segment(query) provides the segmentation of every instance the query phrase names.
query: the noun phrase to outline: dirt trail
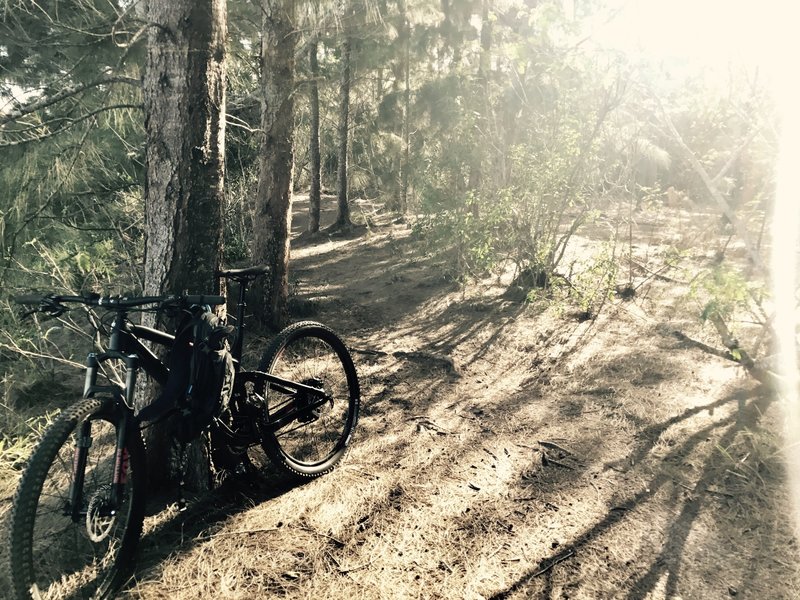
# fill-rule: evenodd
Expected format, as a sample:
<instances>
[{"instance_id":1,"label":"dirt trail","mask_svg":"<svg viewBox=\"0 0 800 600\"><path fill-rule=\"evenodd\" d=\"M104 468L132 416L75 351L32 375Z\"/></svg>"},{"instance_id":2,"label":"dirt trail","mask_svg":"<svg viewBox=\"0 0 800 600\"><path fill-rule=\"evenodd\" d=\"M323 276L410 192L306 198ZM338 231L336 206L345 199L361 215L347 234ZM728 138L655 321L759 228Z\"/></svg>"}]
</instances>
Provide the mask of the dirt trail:
<instances>
[{"instance_id":1,"label":"dirt trail","mask_svg":"<svg viewBox=\"0 0 800 600\"><path fill-rule=\"evenodd\" d=\"M351 238L323 236L293 244L293 306L296 316L323 321L341 333L353 351L362 380L363 406L356 443L340 468L321 479L293 489L274 477L255 489L221 489L180 516L169 512L150 521L137 580L125 598L465 598L788 599L800 597L797 542L792 536L779 440L777 402L723 359L704 352L673 333L678 330L704 342L714 338L676 303L669 283L654 280L631 301L610 300L596 320L578 322L568 308L525 305L508 300L492 284L462 289L443 278L445 257L427 254L405 224L385 223Z\"/></svg>"},{"instance_id":2,"label":"dirt trail","mask_svg":"<svg viewBox=\"0 0 800 600\"><path fill-rule=\"evenodd\" d=\"M365 397L357 441L342 467L329 476L292 490L268 485L254 496L216 494L216 512L199 506L194 519L183 521L183 544L151 559L129 596L147 598L258 598L280 596L295 598L800 598L797 543L791 534L777 429L777 404L721 357L710 356L673 334L678 329L703 341L709 334L671 303L668 284L654 282L632 302L611 301L595 321L577 322L568 311L509 302L492 286L461 289L443 278L444 257L425 255L405 224L385 224L352 239L326 237L293 245L294 311L330 324L346 338L358 362Z\"/></svg>"}]
</instances>

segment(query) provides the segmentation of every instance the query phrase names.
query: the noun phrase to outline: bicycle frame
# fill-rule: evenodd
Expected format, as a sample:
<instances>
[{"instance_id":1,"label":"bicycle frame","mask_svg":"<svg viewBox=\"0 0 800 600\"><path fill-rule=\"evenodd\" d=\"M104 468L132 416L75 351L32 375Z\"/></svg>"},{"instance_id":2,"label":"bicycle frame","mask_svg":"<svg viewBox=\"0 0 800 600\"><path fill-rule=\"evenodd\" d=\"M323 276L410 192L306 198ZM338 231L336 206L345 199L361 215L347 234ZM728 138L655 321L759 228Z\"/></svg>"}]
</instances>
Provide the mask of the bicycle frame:
<instances>
[{"instance_id":1,"label":"bicycle frame","mask_svg":"<svg viewBox=\"0 0 800 600\"><path fill-rule=\"evenodd\" d=\"M163 331L127 322L128 310L118 306L112 323L108 349L101 353L91 353L87 356L83 398L91 398L99 394L111 394L123 416L116 440L115 459L109 510L114 512L122 499L127 473L126 441L129 427L138 425L134 412L134 395L138 372L141 368L160 385L165 385L169 376L169 369L141 340L149 341L168 348L173 345L175 337ZM221 429L229 443L248 446L260 442L258 427L266 428L274 433L297 419L301 419L317 408L330 401L331 397L320 387L285 379L265 372L241 370L241 359L244 337L245 298L247 284L253 277L234 278L240 285L236 319L235 336L231 353L234 359L235 374L234 385L234 397L247 399L246 383L252 383L256 389L270 389L288 396L294 396L297 402L289 404L271 417L269 421L257 423L256 429L243 436L227 427ZM65 510L77 524L82 515L82 498L88 451L92 444L90 420L81 424L80 436L76 444L68 506ZM125 385L98 385L97 381L100 365L111 360L121 361L125 366Z\"/></svg>"},{"instance_id":2,"label":"bicycle frame","mask_svg":"<svg viewBox=\"0 0 800 600\"><path fill-rule=\"evenodd\" d=\"M115 457L110 503L113 511L120 504L127 475L127 460L125 444L129 428L134 421L133 410L135 386L140 365L155 380L162 385L166 382L169 372L166 366L138 338L146 339L165 345L171 345L174 337L154 329L127 323L127 311L119 310L114 318L108 349L102 353L91 353L87 356L83 397L90 398L100 394L111 394L123 416L116 440ZM82 516L82 497L88 451L92 444L90 420L82 423L80 437L77 441L75 451L72 483L70 487L68 509L73 521L77 522ZM126 374L124 387L117 385L97 385L99 367L108 360L118 360L124 362Z\"/></svg>"},{"instance_id":3,"label":"bicycle frame","mask_svg":"<svg viewBox=\"0 0 800 600\"><path fill-rule=\"evenodd\" d=\"M303 394L316 399L304 404L300 411L295 407L288 407L266 424L273 432L278 430L286 425L296 418L312 411L330 400L330 396L326 394L323 389L297 382L292 381L267 373L259 371L241 371L241 358L243 346L245 326L244 321L245 317L247 284L255 279L256 275L245 275L229 277L240 284L237 303L235 336L231 352L233 358L237 377L233 388L240 391L247 382L253 382L259 390L269 388L283 394Z\"/></svg>"}]
</instances>

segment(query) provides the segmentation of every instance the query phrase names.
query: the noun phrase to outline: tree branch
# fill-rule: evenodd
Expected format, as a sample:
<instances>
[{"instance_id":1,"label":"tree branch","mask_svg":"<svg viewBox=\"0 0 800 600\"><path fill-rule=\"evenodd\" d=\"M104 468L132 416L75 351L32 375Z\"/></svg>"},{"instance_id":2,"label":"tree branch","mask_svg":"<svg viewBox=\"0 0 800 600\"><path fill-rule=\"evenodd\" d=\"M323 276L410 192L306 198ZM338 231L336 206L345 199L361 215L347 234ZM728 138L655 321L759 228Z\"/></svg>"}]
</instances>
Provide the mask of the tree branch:
<instances>
[{"instance_id":1,"label":"tree branch","mask_svg":"<svg viewBox=\"0 0 800 600\"><path fill-rule=\"evenodd\" d=\"M93 117L103 112L122 109L142 109L144 105L138 104L117 104L96 109L88 113L74 119L65 118L68 122L65 126L51 131L45 134L9 142L0 142L0 148L16 146L36 141L44 140L64 132L70 129L77 124ZM42 126L49 124L43 122Z\"/></svg>"},{"instance_id":2,"label":"tree branch","mask_svg":"<svg viewBox=\"0 0 800 600\"><path fill-rule=\"evenodd\" d=\"M89 89L109 84L120 83L124 83L140 87L141 83L138 79L122 76L110 76L87 83L69 87L51 96L40 98L26 105L18 107L11 111L0 116L0 126L24 116L50 106Z\"/></svg>"},{"instance_id":3,"label":"tree branch","mask_svg":"<svg viewBox=\"0 0 800 600\"><path fill-rule=\"evenodd\" d=\"M11 340L12 344L0 342L0 348L4 349L12 353L31 359L43 359L52 360L73 367L80 369L85 368L85 365L70 360L65 358L34 351L26 350L17 345L15 341L6 334L7 337Z\"/></svg>"},{"instance_id":4,"label":"tree branch","mask_svg":"<svg viewBox=\"0 0 800 600\"><path fill-rule=\"evenodd\" d=\"M774 377L770 370L759 365L752 358L747 351L740 347L738 340L732 336L725 322L718 316L708 317L717 330L723 344L728 349L728 353L693 339L681 332L676 330L672 332L674 336L686 343L701 350L724 359L732 361L742 366L748 374L758 381L767 384L774 383Z\"/></svg>"},{"instance_id":5,"label":"tree branch","mask_svg":"<svg viewBox=\"0 0 800 600\"><path fill-rule=\"evenodd\" d=\"M712 183L716 185L727 173L732 168L736 161L747 146L749 146L761 129L760 125L756 125L751 131L743 143L732 152L727 162L713 178Z\"/></svg>"},{"instance_id":6,"label":"tree branch","mask_svg":"<svg viewBox=\"0 0 800 600\"><path fill-rule=\"evenodd\" d=\"M753 265L764 271L766 270L763 262L750 241L749 236L725 198L715 185L715 179L711 178L694 153L685 142L666 111L660 101L657 99L664 121L672 137L682 150L692 167L703 182L709 193L725 216L733 226L735 232L744 243L746 250ZM723 167L722 174L727 167Z\"/></svg>"}]
</instances>

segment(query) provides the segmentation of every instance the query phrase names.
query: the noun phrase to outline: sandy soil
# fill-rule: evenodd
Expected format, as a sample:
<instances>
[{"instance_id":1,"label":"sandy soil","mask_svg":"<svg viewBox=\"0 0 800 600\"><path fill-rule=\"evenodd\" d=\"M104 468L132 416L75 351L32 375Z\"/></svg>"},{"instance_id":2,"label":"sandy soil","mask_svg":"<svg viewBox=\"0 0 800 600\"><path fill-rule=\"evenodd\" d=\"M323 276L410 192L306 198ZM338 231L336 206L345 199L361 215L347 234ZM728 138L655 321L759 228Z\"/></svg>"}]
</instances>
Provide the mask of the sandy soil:
<instances>
[{"instance_id":1,"label":"sandy soil","mask_svg":"<svg viewBox=\"0 0 800 600\"><path fill-rule=\"evenodd\" d=\"M172 536L155 536L166 547L148 559L128 597L321 598L800 598L797 545L789 518L778 427L781 413L772 396L729 361L710 354L674 332L714 345L715 338L686 307L674 283L652 279L630 301L610 300L595 320L578 322L569 306L544 307L507 300L493 283L462 288L444 278L446 257L428 254L405 223L385 223L348 238L323 236L294 243L292 276L295 314L329 323L347 340L359 367L364 399L357 441L343 465L331 475L294 489L267 482L259 494L216 494L214 510L198 505L196 516L172 525ZM658 254L660 244L676 242L656 224L640 220L638 256L642 262Z\"/></svg>"}]
</instances>

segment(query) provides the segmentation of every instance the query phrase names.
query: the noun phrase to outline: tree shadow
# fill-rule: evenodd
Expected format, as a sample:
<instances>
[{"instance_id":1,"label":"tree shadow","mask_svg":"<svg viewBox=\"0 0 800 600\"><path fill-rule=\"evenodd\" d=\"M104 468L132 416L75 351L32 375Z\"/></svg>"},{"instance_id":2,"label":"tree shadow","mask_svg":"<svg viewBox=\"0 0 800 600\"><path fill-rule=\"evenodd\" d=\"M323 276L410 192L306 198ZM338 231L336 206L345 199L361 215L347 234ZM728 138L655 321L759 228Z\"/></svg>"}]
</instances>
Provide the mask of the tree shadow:
<instances>
[{"instance_id":1,"label":"tree shadow","mask_svg":"<svg viewBox=\"0 0 800 600\"><path fill-rule=\"evenodd\" d=\"M487 358L516 318L530 307L502 299L482 300L480 306L456 302L423 311L432 300L454 291L452 283L441 279L440 261L432 256L415 256L404 263L397 255L415 252L415 239L384 239L370 246L371 262L349 252L326 252L301 259L301 271L313 271L323 266L327 272L335 266L343 276L337 282L335 274L325 289L307 294L328 299L319 312L353 325L347 336L366 332L375 345L383 343L386 330L399 340L412 337L422 350L446 354L460 351L464 367ZM623 414L635 427L635 438L626 449L631 466L648 459L664 433L695 416L736 403L737 412L727 417L727 408L718 420L698 429L693 425L681 442L658 460L679 461L694 453L713 433L718 446L727 447L743 429L757 425L761 414L770 403L763 388L756 391L752 400L748 391L738 391L708 403L692 407L655 423L649 414L626 412L625 399L613 397L614 378L624 378L627 372L610 369L607 381L596 381L592 389L580 390L569 407L566 402L544 417L554 419L564 418L563 430L568 432L589 400L604 409ZM699 465L691 497L682 503L665 531L666 542L618 594L630 598L643 597L665 583L670 594L677 593L687 542L703 512L705 491L725 464L722 456L716 450ZM408 363L387 375L379 375L385 387L361 409L374 436L410 430L408 415L426 415L440 407L457 380L446 377L421 377L409 370L426 368ZM492 597L505 598L517 593L524 595L535 582L538 598L541 584L548 595L554 591L556 565L569 559L628 518L633 510L646 504L674 478L663 473L652 476L642 490L629 492L594 520L566 546L558 547L501 592ZM545 339L537 339L530 354L542 353L558 344L557 337L576 337L556 358L563 359L581 348L598 329L591 323L558 323L564 327L551 332ZM535 400L530 391L543 379L544 368L531 355L529 368L534 371L520 392L503 399L503 405L491 408L499 416L512 416ZM682 360L666 352L652 352L662 368L646 371L627 383L651 391L674 375L668 368ZM447 449L456 453L471 451L492 427L492 415L479 416L480 426L464 434L457 443L454 438L444 438ZM562 488L568 493L575 483L574 473L552 469L555 477L542 483L542 494L555 494ZM382 449L383 456L403 456L415 442L415 433L399 435ZM642 360L641 347L619 356L620 367ZM353 280L353 271L367 284L360 286L363 296L352 295L345 282ZM424 269L433 273L408 285L407 270ZM618 470L616 462L597 460L586 465L604 470ZM417 375L408 379L425 380L414 388L399 389L405 375ZM375 500L374 511L394 506L389 497ZM446 409L471 400L469 396L457 400ZM538 428L534 421L523 424L528 430ZM474 544L481 544L480 531L473 538ZM751 562L752 573L758 573L758 564ZM685 345L670 346L685 351ZM354 524L360 515L353 515Z\"/></svg>"},{"instance_id":2,"label":"tree shadow","mask_svg":"<svg viewBox=\"0 0 800 600\"><path fill-rule=\"evenodd\" d=\"M647 596L666 575L667 598L677 596L680 571L687 540L704 504L701 497L724 465L720 453L712 452L703 465L700 476L692 491L691 495L669 527L666 540L647 570L631 586L625 597L631 600ZM751 401L747 404L748 392L740 390L712 403L688 409L679 415L645 429L643 442L635 453L635 462L642 460L652 449L653 442L668 428L697 414L736 401L737 412L691 434L685 441L663 458L664 462L684 458L699 444L704 441L716 430L726 427L716 446L724 448L729 446L741 430L757 425L762 415L773 400L768 390L760 387L752 395ZM645 503L665 485L673 480L670 474L662 472L653 477L643 489L616 502L603 518L575 538L573 542L541 560L511 584L491 596L492 600L504 599L524 590L538 578L544 576L543 589L539 597L549 597L553 590L553 571L556 565L577 555L582 548L598 538L623 520L630 511Z\"/></svg>"},{"instance_id":3,"label":"tree shadow","mask_svg":"<svg viewBox=\"0 0 800 600\"><path fill-rule=\"evenodd\" d=\"M423 273L437 272L438 259L431 256L420 256L409 237L397 239L388 238L370 243L368 258L351 250L352 241L315 254L294 259L290 274L295 297L315 304L316 312L324 316L331 315L338 322L354 322L359 329L366 327L392 327L402 315L396 308L402 305L409 314L444 290L454 288L452 283L440 277L427 285L429 277L419 276ZM355 279L359 288L355 291L349 282ZM398 265L398 256L406 256L406 261ZM306 281L313 281L314 289L307 289ZM415 285L407 285L412 277L419 282ZM316 276L320 271L326 274L323 279Z\"/></svg>"},{"instance_id":4,"label":"tree shadow","mask_svg":"<svg viewBox=\"0 0 800 600\"><path fill-rule=\"evenodd\" d=\"M453 303L427 311L437 300L462 288L443 274L445 262L441 255L425 254L419 246L419 241L410 235L395 237L391 236L369 243L369 253L354 252L351 246L332 247L316 254L293 259L292 275L296 284L292 304L295 318L315 318L330 322L346 336L356 336L362 332L390 330L395 338L412 337L421 341L424 345L413 350L427 350L447 354L490 330L462 361L465 367L489 356L494 345L513 322L524 313L531 314L542 312L545 308L519 300L509 300L504 293ZM596 320L562 319L560 325L540 346L552 344L556 337L577 335L570 349L561 354L562 359L578 348L593 335ZM314 289L304 289L306 280L314 281ZM314 274L321 271L326 273L326 278L320 281ZM353 289L347 282L354 281L355 272L358 289ZM408 315L418 315L409 322Z\"/></svg>"}]
</instances>

